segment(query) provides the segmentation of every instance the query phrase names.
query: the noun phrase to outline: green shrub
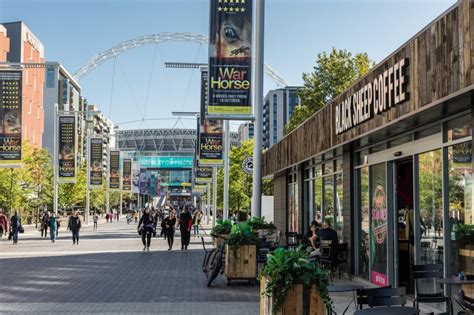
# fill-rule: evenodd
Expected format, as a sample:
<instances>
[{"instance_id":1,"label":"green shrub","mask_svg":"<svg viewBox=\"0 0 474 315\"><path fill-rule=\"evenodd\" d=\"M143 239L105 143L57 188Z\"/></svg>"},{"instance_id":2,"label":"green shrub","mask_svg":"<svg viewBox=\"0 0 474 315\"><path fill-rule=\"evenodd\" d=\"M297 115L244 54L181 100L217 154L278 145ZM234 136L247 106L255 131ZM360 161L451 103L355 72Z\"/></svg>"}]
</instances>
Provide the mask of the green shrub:
<instances>
[{"instance_id":1,"label":"green shrub","mask_svg":"<svg viewBox=\"0 0 474 315\"><path fill-rule=\"evenodd\" d=\"M211 233L212 236L217 237L218 235L225 234L229 234L231 231L232 226L232 222L229 220L219 220L215 223L217 224L212 228Z\"/></svg>"},{"instance_id":2,"label":"green shrub","mask_svg":"<svg viewBox=\"0 0 474 315\"><path fill-rule=\"evenodd\" d=\"M253 217L246 222L251 226L254 231L257 230L261 229L276 230L276 226L272 223L274 222L267 222L265 221L265 217L257 218L259 217Z\"/></svg>"},{"instance_id":3,"label":"green shrub","mask_svg":"<svg viewBox=\"0 0 474 315\"><path fill-rule=\"evenodd\" d=\"M263 294L272 298L273 304L273 309L275 312L281 309L289 291L294 284L302 283L305 286L309 286L312 284L316 284L317 291L328 307L332 308L332 303L327 288L329 284L329 276L327 271L318 267L315 262L310 260L307 252L300 248L294 249L277 248L273 253L268 255L266 266L261 273L261 277L265 276L270 279Z\"/></svg>"}]
</instances>

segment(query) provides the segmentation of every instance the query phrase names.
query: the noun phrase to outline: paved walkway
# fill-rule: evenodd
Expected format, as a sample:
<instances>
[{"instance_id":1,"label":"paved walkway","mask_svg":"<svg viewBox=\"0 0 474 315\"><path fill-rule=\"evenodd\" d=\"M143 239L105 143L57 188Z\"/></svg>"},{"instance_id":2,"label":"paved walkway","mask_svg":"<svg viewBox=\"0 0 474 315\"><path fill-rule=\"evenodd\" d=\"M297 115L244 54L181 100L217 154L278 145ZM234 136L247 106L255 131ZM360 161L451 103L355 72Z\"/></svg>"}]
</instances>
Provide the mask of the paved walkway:
<instances>
[{"instance_id":1,"label":"paved walkway","mask_svg":"<svg viewBox=\"0 0 474 315\"><path fill-rule=\"evenodd\" d=\"M0 313L26 312L31 313L96 313L125 314L140 313L169 314L258 314L259 308L258 287L245 284L234 284L230 287L226 286L224 277L219 276L211 288L207 288L205 278L200 268L204 252L200 239L192 238L188 251L181 251L179 236L176 237L173 251L167 251L167 242L160 238L152 239L151 252L142 252L143 248L134 224L128 225L122 221L111 223L101 223L97 232L88 226L81 230L80 246L73 246L70 234L61 228L59 238L53 245L48 239L39 239L40 233L31 227L21 236L17 246L13 246L5 239L0 241ZM206 241L211 247L211 239L206 236Z\"/></svg>"}]
</instances>

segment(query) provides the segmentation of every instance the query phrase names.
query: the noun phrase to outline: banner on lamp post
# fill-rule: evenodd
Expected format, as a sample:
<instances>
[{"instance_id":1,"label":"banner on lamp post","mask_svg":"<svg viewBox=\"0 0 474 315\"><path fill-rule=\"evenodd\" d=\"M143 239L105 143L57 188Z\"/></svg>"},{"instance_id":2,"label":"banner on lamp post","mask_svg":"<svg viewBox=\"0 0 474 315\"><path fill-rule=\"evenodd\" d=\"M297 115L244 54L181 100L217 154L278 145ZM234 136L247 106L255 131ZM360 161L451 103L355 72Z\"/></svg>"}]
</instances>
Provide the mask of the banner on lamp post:
<instances>
[{"instance_id":1,"label":"banner on lamp post","mask_svg":"<svg viewBox=\"0 0 474 315\"><path fill-rule=\"evenodd\" d=\"M90 189L102 189L103 179L103 138L91 138L90 141L90 165L89 163L90 169Z\"/></svg>"},{"instance_id":2,"label":"banner on lamp post","mask_svg":"<svg viewBox=\"0 0 474 315\"><path fill-rule=\"evenodd\" d=\"M131 176L132 160L129 158L125 158L127 159L123 159L122 176L122 190L125 191L131 191Z\"/></svg>"},{"instance_id":3,"label":"banner on lamp post","mask_svg":"<svg viewBox=\"0 0 474 315\"><path fill-rule=\"evenodd\" d=\"M223 157L223 127L222 120L211 119L207 119L202 120L198 118L198 153L197 151L198 166L222 166L224 162Z\"/></svg>"},{"instance_id":4,"label":"banner on lamp post","mask_svg":"<svg viewBox=\"0 0 474 315\"><path fill-rule=\"evenodd\" d=\"M58 134L57 136L59 149L58 156L58 182L65 183L74 183L76 174L76 153L77 149L76 144L76 117L72 115L62 115L58 117Z\"/></svg>"},{"instance_id":5,"label":"banner on lamp post","mask_svg":"<svg viewBox=\"0 0 474 315\"><path fill-rule=\"evenodd\" d=\"M2 122L0 128L0 167L21 167L22 157L22 71L0 71L0 121Z\"/></svg>"},{"instance_id":6,"label":"banner on lamp post","mask_svg":"<svg viewBox=\"0 0 474 315\"><path fill-rule=\"evenodd\" d=\"M132 189L132 193L140 193L140 163L137 161L132 161L131 176L131 181L132 181L131 185Z\"/></svg>"},{"instance_id":7,"label":"banner on lamp post","mask_svg":"<svg viewBox=\"0 0 474 315\"><path fill-rule=\"evenodd\" d=\"M251 88L252 38L252 0L234 1L211 0L209 47L209 89L207 113L206 118L235 119L241 120L252 119Z\"/></svg>"},{"instance_id":8,"label":"banner on lamp post","mask_svg":"<svg viewBox=\"0 0 474 315\"><path fill-rule=\"evenodd\" d=\"M118 150L110 150L109 155L109 189L115 191L120 190L120 151Z\"/></svg>"}]
</instances>

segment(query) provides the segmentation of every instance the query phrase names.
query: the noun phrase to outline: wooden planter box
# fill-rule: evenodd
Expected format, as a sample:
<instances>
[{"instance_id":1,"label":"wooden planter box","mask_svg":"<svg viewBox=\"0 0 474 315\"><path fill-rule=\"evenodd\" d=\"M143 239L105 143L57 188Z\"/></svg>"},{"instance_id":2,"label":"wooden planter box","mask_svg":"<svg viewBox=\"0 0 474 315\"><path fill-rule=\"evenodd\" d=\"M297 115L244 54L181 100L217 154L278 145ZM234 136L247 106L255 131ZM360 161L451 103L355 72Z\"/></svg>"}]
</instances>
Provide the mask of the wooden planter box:
<instances>
[{"instance_id":1,"label":"wooden planter box","mask_svg":"<svg viewBox=\"0 0 474 315\"><path fill-rule=\"evenodd\" d=\"M232 279L240 279L255 280L257 276L257 260L256 245L243 245L238 247L236 255L235 256L231 245L226 245L225 262L225 274L227 278L228 282Z\"/></svg>"},{"instance_id":2,"label":"wooden planter box","mask_svg":"<svg viewBox=\"0 0 474 315\"><path fill-rule=\"evenodd\" d=\"M216 247L216 248L220 246L224 240L224 239L228 238L229 234L223 234L219 235L217 237L213 237L214 247Z\"/></svg>"},{"instance_id":3,"label":"wooden planter box","mask_svg":"<svg viewBox=\"0 0 474 315\"><path fill-rule=\"evenodd\" d=\"M292 288L288 292L285 302L278 312L274 313L272 307L272 297L264 296L266 285L269 280L265 277L260 280L260 315L275 315L273 314L282 315L304 314L315 315L327 315L327 310L324 301L320 296L316 289L316 284L312 285L309 298L309 312L304 312L303 291L303 284L294 284Z\"/></svg>"}]
</instances>

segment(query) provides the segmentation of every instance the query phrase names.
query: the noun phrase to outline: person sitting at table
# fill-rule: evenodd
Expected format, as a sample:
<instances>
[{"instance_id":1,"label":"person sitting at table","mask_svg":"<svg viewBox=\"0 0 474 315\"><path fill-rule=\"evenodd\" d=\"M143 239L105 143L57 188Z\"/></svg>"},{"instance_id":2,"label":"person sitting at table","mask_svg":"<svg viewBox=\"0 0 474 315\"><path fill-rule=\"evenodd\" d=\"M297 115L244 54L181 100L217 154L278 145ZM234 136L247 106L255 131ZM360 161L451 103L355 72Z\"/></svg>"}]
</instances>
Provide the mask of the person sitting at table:
<instances>
[{"instance_id":1,"label":"person sitting at table","mask_svg":"<svg viewBox=\"0 0 474 315\"><path fill-rule=\"evenodd\" d=\"M318 238L317 234L320 228L320 224L316 221L312 221L309 230L305 235L305 245L311 250L310 255L312 257L316 256L319 251L319 246L320 242Z\"/></svg>"},{"instance_id":2,"label":"person sitting at table","mask_svg":"<svg viewBox=\"0 0 474 315\"><path fill-rule=\"evenodd\" d=\"M325 220L323 224L323 228L318 230L315 237L313 237L312 244L314 243L315 245L315 249L311 252L310 257L313 257L321 255L319 246L316 246L316 242L321 240L330 241L331 241L332 246L335 246L338 242L338 237L337 232L333 229L332 228L330 220Z\"/></svg>"}]
</instances>

